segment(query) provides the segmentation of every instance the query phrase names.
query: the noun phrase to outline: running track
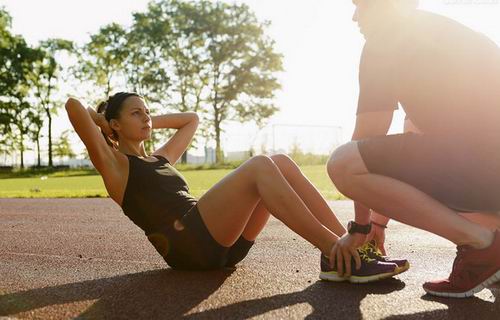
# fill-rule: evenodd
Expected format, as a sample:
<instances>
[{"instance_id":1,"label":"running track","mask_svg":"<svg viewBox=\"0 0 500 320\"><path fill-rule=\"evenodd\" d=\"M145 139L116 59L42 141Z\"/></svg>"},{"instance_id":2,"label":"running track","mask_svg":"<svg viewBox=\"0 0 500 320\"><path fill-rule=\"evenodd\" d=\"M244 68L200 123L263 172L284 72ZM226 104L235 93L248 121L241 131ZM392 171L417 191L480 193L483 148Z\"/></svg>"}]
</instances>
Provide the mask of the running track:
<instances>
[{"instance_id":1,"label":"running track","mask_svg":"<svg viewBox=\"0 0 500 320\"><path fill-rule=\"evenodd\" d=\"M408 272L393 279L375 284L359 285L325 283L318 280L319 264L319 251L287 229L277 220L271 220L249 255L235 271L193 272L172 271L156 253L138 228L122 214L118 206L108 199L0 199L0 319L171 319L183 317L190 319L230 319L255 317L261 319L301 319L306 317L328 319L500 319L500 289L484 290L474 298L462 300L435 298L426 296L420 285L427 279L443 277L448 275L456 249L446 241L430 234L391 221L388 237L388 250L392 256L406 256L413 266ZM330 203L343 222L348 221L352 212L352 201L339 201Z\"/></svg>"}]
</instances>

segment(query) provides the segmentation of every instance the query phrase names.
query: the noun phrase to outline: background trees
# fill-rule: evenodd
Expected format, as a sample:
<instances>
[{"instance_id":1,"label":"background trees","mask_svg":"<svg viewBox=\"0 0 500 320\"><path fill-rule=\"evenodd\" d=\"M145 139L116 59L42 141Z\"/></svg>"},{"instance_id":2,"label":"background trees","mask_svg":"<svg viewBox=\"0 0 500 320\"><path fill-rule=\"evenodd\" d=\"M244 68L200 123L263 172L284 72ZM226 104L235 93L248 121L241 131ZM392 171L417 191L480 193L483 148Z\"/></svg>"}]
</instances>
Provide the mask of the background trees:
<instances>
[{"instance_id":1,"label":"background trees","mask_svg":"<svg viewBox=\"0 0 500 320\"><path fill-rule=\"evenodd\" d=\"M37 127L30 124L39 124L41 120L35 108L32 108L30 101L30 91L33 84L33 68L35 63L40 57L40 51L29 47L26 42L22 37L12 35L9 30L11 18L3 9L0 13L0 94L0 129L3 134L1 142L12 150L19 152L20 156L20 166L24 169L24 154L27 149L25 138L30 137L36 137Z\"/></svg>"},{"instance_id":2,"label":"background trees","mask_svg":"<svg viewBox=\"0 0 500 320\"><path fill-rule=\"evenodd\" d=\"M145 54L141 56L150 65L155 61L161 61L160 65L169 75L169 86L162 96L154 100L179 112L192 111L202 113L206 127L202 131L215 140L217 162L223 162L221 142L224 121L232 119L242 122L251 121L261 124L278 110L273 103L274 94L280 87L275 74L282 70L282 56L274 51L274 42L264 34L268 23L260 23L248 6L209 1L190 1L164 0L150 3L147 12L133 16L135 23L129 32L133 39L142 39L141 48ZM153 78L149 84L156 83Z\"/></svg>"},{"instance_id":3,"label":"background trees","mask_svg":"<svg viewBox=\"0 0 500 320\"><path fill-rule=\"evenodd\" d=\"M47 126L48 150L48 163L52 167L52 119L61 103L56 97L63 71L70 73L79 85L76 95L85 96L92 104L117 91L135 91L145 97L153 111L158 113L194 111L201 115L203 124L200 132L204 139L214 139L217 163L223 161L221 138L226 120L251 121L262 124L279 109L273 103L275 93L280 87L275 75L282 70L282 56L275 52L273 40L266 35L267 23L259 21L247 5L204 0L196 1L158 0L150 2L145 12L134 13L132 25L128 28L115 23L104 26L90 37L89 41L78 46L68 41L60 39L50 39L33 48L27 45L22 38L9 34L10 18L5 11L0 11L0 129L4 136L0 142L16 136L17 149L22 153L24 149L24 137L31 137L38 149L42 127ZM74 53L77 63L66 70L62 66L60 52ZM149 144L151 150L160 139L165 139L169 133L156 132Z\"/></svg>"}]
</instances>

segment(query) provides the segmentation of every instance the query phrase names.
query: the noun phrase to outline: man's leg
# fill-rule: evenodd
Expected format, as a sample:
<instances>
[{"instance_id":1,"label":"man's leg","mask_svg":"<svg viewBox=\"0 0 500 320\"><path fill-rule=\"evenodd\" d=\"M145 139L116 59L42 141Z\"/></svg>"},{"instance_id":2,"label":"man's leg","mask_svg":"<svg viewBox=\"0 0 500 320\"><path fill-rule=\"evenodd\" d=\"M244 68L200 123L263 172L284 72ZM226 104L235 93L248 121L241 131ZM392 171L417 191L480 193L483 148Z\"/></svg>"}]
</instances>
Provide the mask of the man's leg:
<instances>
[{"instance_id":1,"label":"man's leg","mask_svg":"<svg viewBox=\"0 0 500 320\"><path fill-rule=\"evenodd\" d=\"M437 234L459 245L469 245L478 249L488 247L493 242L493 231L471 222L416 188L408 184L389 177L370 173L366 167L358 149L357 142L351 142L338 148L334 153L328 164L328 171L332 180L339 191L348 197L388 217L409 225Z\"/></svg>"},{"instance_id":2,"label":"man's leg","mask_svg":"<svg viewBox=\"0 0 500 320\"><path fill-rule=\"evenodd\" d=\"M465 218L475 223L483 226L493 231L500 228L500 211L497 215L477 212L472 213L460 214ZM421 134L420 130L419 130L409 118L405 118L404 123L404 133L412 133ZM390 219L372 210L372 220L382 225L386 225ZM384 255L386 254L383 236L382 239L377 239L377 244ZM373 231L381 231L376 229ZM362 206L359 203L358 206Z\"/></svg>"},{"instance_id":3,"label":"man's leg","mask_svg":"<svg viewBox=\"0 0 500 320\"><path fill-rule=\"evenodd\" d=\"M473 213L460 214L465 218L474 223L485 227L494 232L496 229L500 229L500 212L497 214L492 214L476 212ZM420 134L420 131L409 118L405 118L404 123L404 133L413 133ZM386 225L389 219L380 214L376 212L372 212L372 220L374 220L380 224ZM380 245L380 249L385 253L384 243L378 240L376 244Z\"/></svg>"},{"instance_id":4,"label":"man's leg","mask_svg":"<svg viewBox=\"0 0 500 320\"><path fill-rule=\"evenodd\" d=\"M328 164L328 171L333 182L342 193L368 208L372 208L383 215L441 236L460 246L456 261L465 261L465 263L458 263L459 267L454 268L449 279L437 282L426 283L423 289L432 294L453 297L464 297L472 295L500 278L500 254L500 231L495 233L487 228L469 221L430 196L409 184L391 177L369 172L360 153L357 142L352 142L337 149L332 156ZM465 252L467 247L476 248ZM464 280L464 271L468 278Z\"/></svg>"}]
</instances>

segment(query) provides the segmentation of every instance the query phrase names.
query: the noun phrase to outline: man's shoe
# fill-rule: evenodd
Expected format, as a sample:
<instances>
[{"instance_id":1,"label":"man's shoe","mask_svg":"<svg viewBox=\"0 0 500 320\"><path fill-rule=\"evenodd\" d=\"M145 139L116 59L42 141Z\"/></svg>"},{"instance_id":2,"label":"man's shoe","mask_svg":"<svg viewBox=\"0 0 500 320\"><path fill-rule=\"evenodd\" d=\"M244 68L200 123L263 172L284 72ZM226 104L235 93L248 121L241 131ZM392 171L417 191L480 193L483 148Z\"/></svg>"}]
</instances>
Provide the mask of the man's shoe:
<instances>
[{"instance_id":1,"label":"man's shoe","mask_svg":"<svg viewBox=\"0 0 500 320\"><path fill-rule=\"evenodd\" d=\"M452 271L448 279L428 282L423 285L424 290L429 294L442 297L462 298L469 297L500 280L500 232L498 229L495 233L493 243L488 247L484 249L475 249L468 246L461 246L457 247L457 255L453 264Z\"/></svg>"},{"instance_id":2,"label":"man's shoe","mask_svg":"<svg viewBox=\"0 0 500 320\"><path fill-rule=\"evenodd\" d=\"M361 266L359 270L356 271L354 259L351 262L351 277L340 277L336 269L330 267L328 258L321 253L320 265L321 263L321 271L319 278L323 280L336 282L347 281L354 283L366 283L389 278L396 274L398 268L395 263L388 263L375 260L368 257L365 252L358 250L361 260Z\"/></svg>"},{"instance_id":3,"label":"man's shoe","mask_svg":"<svg viewBox=\"0 0 500 320\"><path fill-rule=\"evenodd\" d=\"M492 284L487 287L490 289L500 289L500 281L497 282Z\"/></svg>"},{"instance_id":4,"label":"man's shoe","mask_svg":"<svg viewBox=\"0 0 500 320\"><path fill-rule=\"evenodd\" d=\"M378 248L375 240L372 240L361 247L360 250L365 251L368 256L369 257L378 261L390 263L395 263L398 267L397 274L403 273L409 269L410 265L409 261L405 259L391 258L387 256L383 256L381 251Z\"/></svg>"}]
</instances>

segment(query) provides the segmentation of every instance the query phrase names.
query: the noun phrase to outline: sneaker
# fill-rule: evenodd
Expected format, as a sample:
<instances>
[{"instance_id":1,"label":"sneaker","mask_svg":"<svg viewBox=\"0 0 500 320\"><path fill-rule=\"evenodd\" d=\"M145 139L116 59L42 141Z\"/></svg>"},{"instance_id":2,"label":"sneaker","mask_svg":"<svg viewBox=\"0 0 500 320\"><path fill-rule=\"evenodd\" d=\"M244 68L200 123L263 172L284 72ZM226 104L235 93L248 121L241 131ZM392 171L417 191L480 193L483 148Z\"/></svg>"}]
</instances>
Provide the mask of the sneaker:
<instances>
[{"instance_id":1,"label":"sneaker","mask_svg":"<svg viewBox=\"0 0 500 320\"><path fill-rule=\"evenodd\" d=\"M366 253L357 249L361 259L361 266L359 270L356 271L354 259L352 259L351 276L349 277L342 277L338 275L336 268L331 268L329 264L329 259L321 253L321 260L320 258L321 271L319 278L323 280L336 282L347 281L354 283L365 283L379 280L389 278L396 274L398 268L395 263L389 263L378 261L369 257Z\"/></svg>"},{"instance_id":2,"label":"sneaker","mask_svg":"<svg viewBox=\"0 0 500 320\"><path fill-rule=\"evenodd\" d=\"M488 247L484 249L475 249L468 246L461 246L457 247L457 255L453 264L452 271L448 279L428 282L423 285L424 290L428 293L434 296L460 298L469 297L500 280L500 229L495 232L493 243Z\"/></svg>"},{"instance_id":3,"label":"sneaker","mask_svg":"<svg viewBox=\"0 0 500 320\"><path fill-rule=\"evenodd\" d=\"M494 283L488 286L489 289L500 289L500 281L495 283Z\"/></svg>"},{"instance_id":4,"label":"sneaker","mask_svg":"<svg viewBox=\"0 0 500 320\"><path fill-rule=\"evenodd\" d=\"M408 260L404 259L391 258L387 256L383 256L381 251L378 248L375 240L372 240L361 247L360 250L365 251L368 256L369 257L378 261L392 263L394 263L398 266L397 275L406 271L410 268L410 264Z\"/></svg>"}]
</instances>

